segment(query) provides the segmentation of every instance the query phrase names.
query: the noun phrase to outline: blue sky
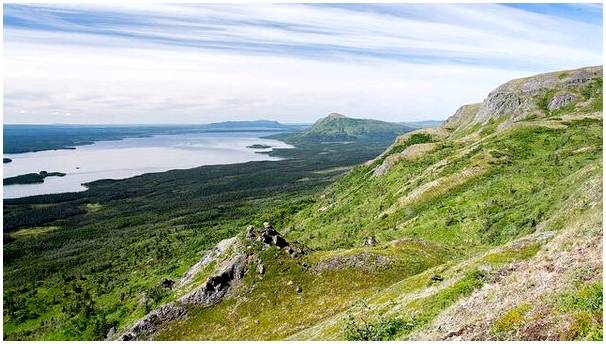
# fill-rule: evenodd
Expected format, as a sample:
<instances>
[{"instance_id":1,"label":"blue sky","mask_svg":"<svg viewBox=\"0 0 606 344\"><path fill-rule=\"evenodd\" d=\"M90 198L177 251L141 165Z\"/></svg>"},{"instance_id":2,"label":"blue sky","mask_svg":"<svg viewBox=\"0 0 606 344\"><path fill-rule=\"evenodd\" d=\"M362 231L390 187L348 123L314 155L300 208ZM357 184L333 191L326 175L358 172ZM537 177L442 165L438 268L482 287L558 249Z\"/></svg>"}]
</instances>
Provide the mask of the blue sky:
<instances>
[{"instance_id":1,"label":"blue sky","mask_svg":"<svg viewBox=\"0 0 606 344\"><path fill-rule=\"evenodd\" d=\"M222 120L269 118L287 122L310 122L330 112L339 112L353 116L399 121L446 118L464 103L481 101L491 89L512 78L548 71L602 64L602 4L376 4L188 5L163 4L129 5L10 5L4 4L5 123L203 123Z\"/></svg>"}]
</instances>

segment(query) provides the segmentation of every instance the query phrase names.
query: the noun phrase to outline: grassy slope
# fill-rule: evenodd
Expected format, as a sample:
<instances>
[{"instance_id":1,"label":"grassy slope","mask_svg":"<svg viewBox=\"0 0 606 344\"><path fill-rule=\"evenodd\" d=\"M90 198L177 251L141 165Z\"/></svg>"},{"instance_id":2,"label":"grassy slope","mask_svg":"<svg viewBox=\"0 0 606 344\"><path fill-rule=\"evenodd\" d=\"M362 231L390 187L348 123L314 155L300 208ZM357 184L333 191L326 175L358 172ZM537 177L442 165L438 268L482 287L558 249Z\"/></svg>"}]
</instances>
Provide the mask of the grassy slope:
<instances>
[{"instance_id":1,"label":"grassy slope","mask_svg":"<svg viewBox=\"0 0 606 344\"><path fill-rule=\"evenodd\" d=\"M572 220L580 220L601 209L586 210L584 204L600 202L601 188L584 203L570 203L575 199L582 199L578 192L580 185L599 181L602 168L602 143L601 88L594 88L579 102L545 118L531 117L502 131L495 130L506 119L453 134L450 139L436 142L436 150L417 159L398 163L385 176L373 177L372 170L381 160L369 166L359 166L332 186L314 202L284 222L288 240L297 240L315 250L304 258L312 263L352 252L369 251L391 257L398 262L387 268L336 270L320 276L300 268L299 262L277 255L264 259L270 267L262 280L249 276L232 298L214 307L195 310L191 319L170 325L159 334L158 339L379 339L406 338L417 334L420 339L431 336L418 334L430 326L442 313L478 292L483 286L497 285L501 271L542 258L554 234L556 242L573 227ZM570 305L558 308L564 315L579 318L577 324L553 337L572 339L601 337L601 308L586 300L601 299L601 286L595 287L602 270L583 283L570 284L560 292L570 296ZM507 323L515 315L504 314L505 319L492 319L503 338L521 338ZM377 237L379 245L373 248L360 248L366 236ZM587 223L593 236L602 226L593 216ZM413 242L420 249L412 254L405 254ZM493 338L494 332L479 333L477 338ZM388 242L404 239L403 244L395 248ZM293 291L295 285L303 286L303 293ZM418 267L412 271L401 268L412 265ZM587 238L582 230L576 237ZM500 286L500 290L507 290L507 284Z\"/></svg>"},{"instance_id":2,"label":"grassy slope","mask_svg":"<svg viewBox=\"0 0 606 344\"><path fill-rule=\"evenodd\" d=\"M112 326L120 328L172 297L170 292L157 287L163 278L178 279L192 265L200 259L202 251L239 232L249 223L261 224L271 218L277 224L313 200L309 197L344 172L344 168L374 157L388 146L390 142L382 141L369 146L365 144L322 144L310 142L295 149L281 150L278 154L291 159L218 166L212 166L150 174L118 181L102 181L93 183L88 191L81 193L41 196L4 202L4 335L6 339L103 339ZM142 302L145 294L150 298L147 303Z\"/></svg>"},{"instance_id":3,"label":"grassy slope","mask_svg":"<svg viewBox=\"0 0 606 344\"><path fill-rule=\"evenodd\" d=\"M348 140L392 140L399 135L412 130L411 128L401 124L368 119L350 118L336 114L332 114L318 121L311 127L302 132L291 135L290 140L293 142L303 141L312 139L324 141L339 140L347 141Z\"/></svg>"}]
</instances>

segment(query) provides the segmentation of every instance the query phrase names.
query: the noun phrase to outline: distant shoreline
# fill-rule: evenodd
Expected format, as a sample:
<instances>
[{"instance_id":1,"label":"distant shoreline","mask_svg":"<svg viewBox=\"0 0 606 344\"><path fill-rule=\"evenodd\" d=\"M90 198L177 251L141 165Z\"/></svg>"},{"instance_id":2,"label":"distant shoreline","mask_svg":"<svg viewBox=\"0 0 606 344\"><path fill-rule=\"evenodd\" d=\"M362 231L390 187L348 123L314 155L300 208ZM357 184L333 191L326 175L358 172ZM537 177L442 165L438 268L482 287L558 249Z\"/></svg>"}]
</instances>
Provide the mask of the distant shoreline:
<instances>
[{"instance_id":1,"label":"distant shoreline","mask_svg":"<svg viewBox=\"0 0 606 344\"><path fill-rule=\"evenodd\" d=\"M110 126L74 126L56 125L58 126L4 125L4 143L3 154L16 154L54 150L65 150L74 149L78 146L92 145L96 142L122 140L128 138L142 138L160 135L175 135L205 133L210 133L267 132L273 134L294 132L302 129L305 125L282 125L278 127L237 127L221 128L216 125L210 126L152 126L146 127L138 126L122 127Z\"/></svg>"}]
</instances>

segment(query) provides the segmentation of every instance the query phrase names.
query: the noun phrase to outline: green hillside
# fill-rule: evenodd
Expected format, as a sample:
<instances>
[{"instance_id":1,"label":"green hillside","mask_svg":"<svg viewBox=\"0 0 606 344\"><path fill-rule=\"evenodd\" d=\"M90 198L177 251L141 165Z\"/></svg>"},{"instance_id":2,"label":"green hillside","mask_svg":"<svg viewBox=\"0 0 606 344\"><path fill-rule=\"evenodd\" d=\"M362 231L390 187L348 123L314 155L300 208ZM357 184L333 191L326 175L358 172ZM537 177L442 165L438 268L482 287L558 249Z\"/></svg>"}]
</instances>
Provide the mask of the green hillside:
<instances>
[{"instance_id":1,"label":"green hillside","mask_svg":"<svg viewBox=\"0 0 606 344\"><path fill-rule=\"evenodd\" d=\"M140 334L139 338L170 339L306 339L324 340L443 339L598 340L602 338L602 67L546 74L510 82L491 93L483 103L459 111L440 128L419 130L400 137L383 155L358 167L316 196L313 202L285 219L278 230L291 245L303 249L303 255L290 255L274 246L263 246L257 241L238 236L230 254L217 264L229 268L234 256L247 258L243 277L229 280L229 293L223 300L204 305L181 300L188 307L187 316L165 321ZM270 213L252 224L257 228L272 217ZM145 318L139 325L150 325Z\"/></svg>"},{"instance_id":2,"label":"green hillside","mask_svg":"<svg viewBox=\"0 0 606 344\"><path fill-rule=\"evenodd\" d=\"M34 197L4 202L4 339L292 340L489 340L600 340L603 336L602 235L603 107L602 67L589 67L513 80L495 89L482 103L463 106L439 127L411 131L395 124L347 118L333 114L300 133L286 134L280 138L297 146L271 153L289 159L171 171L115 181L99 181L82 193Z\"/></svg>"},{"instance_id":3,"label":"green hillside","mask_svg":"<svg viewBox=\"0 0 606 344\"><path fill-rule=\"evenodd\" d=\"M297 142L311 139L323 141L343 141L366 140L392 140L396 137L413 129L401 124L385 122L377 120L352 118L347 117L337 113L333 113L319 120L311 127L299 133L288 136L289 141L293 142Z\"/></svg>"}]
</instances>

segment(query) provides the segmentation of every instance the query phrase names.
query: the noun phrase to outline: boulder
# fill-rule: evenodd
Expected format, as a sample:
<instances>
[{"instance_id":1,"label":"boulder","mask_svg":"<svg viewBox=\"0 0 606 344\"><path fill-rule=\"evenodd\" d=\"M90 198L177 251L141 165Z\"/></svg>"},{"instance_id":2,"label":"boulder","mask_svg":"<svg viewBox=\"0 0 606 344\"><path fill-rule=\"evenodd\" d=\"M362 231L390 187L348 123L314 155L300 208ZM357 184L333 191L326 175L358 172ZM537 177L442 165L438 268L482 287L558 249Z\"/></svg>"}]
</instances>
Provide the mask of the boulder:
<instances>
[{"instance_id":1,"label":"boulder","mask_svg":"<svg viewBox=\"0 0 606 344\"><path fill-rule=\"evenodd\" d=\"M374 237L370 236L371 237L368 237L364 244L364 246L371 247L376 245L376 239Z\"/></svg>"},{"instance_id":2,"label":"boulder","mask_svg":"<svg viewBox=\"0 0 606 344\"><path fill-rule=\"evenodd\" d=\"M548 105L548 110L552 111L556 110L570 104L576 100L576 96L572 94L568 93L563 93L565 94L559 94L553 97L551 100Z\"/></svg>"},{"instance_id":3,"label":"boulder","mask_svg":"<svg viewBox=\"0 0 606 344\"><path fill-rule=\"evenodd\" d=\"M252 240L255 239L256 235L254 228L252 225L250 225L247 227L246 234L246 239Z\"/></svg>"},{"instance_id":4,"label":"boulder","mask_svg":"<svg viewBox=\"0 0 606 344\"><path fill-rule=\"evenodd\" d=\"M115 327L111 327L108 332L106 336L106 340L112 340L116 333L116 329Z\"/></svg>"},{"instance_id":5,"label":"boulder","mask_svg":"<svg viewBox=\"0 0 606 344\"><path fill-rule=\"evenodd\" d=\"M248 255L244 253L239 253L232 256L227 260L223 262L217 272L212 276L199 288L175 301L162 306L143 317L119 337L120 340L139 340L152 335L165 323L181 319L187 315L188 306L209 306L218 302L224 298L231 289L232 286L243 278L248 266ZM148 302L148 298L145 294L141 302L144 304Z\"/></svg>"},{"instance_id":6,"label":"boulder","mask_svg":"<svg viewBox=\"0 0 606 344\"><path fill-rule=\"evenodd\" d=\"M175 281L166 278L162 280L160 284L161 287L167 289L172 289L172 288L175 283Z\"/></svg>"},{"instance_id":7,"label":"boulder","mask_svg":"<svg viewBox=\"0 0 606 344\"><path fill-rule=\"evenodd\" d=\"M263 275L265 271L265 268L263 263L261 262L263 261L258 261L257 263L257 267L256 269L258 274Z\"/></svg>"}]
</instances>

